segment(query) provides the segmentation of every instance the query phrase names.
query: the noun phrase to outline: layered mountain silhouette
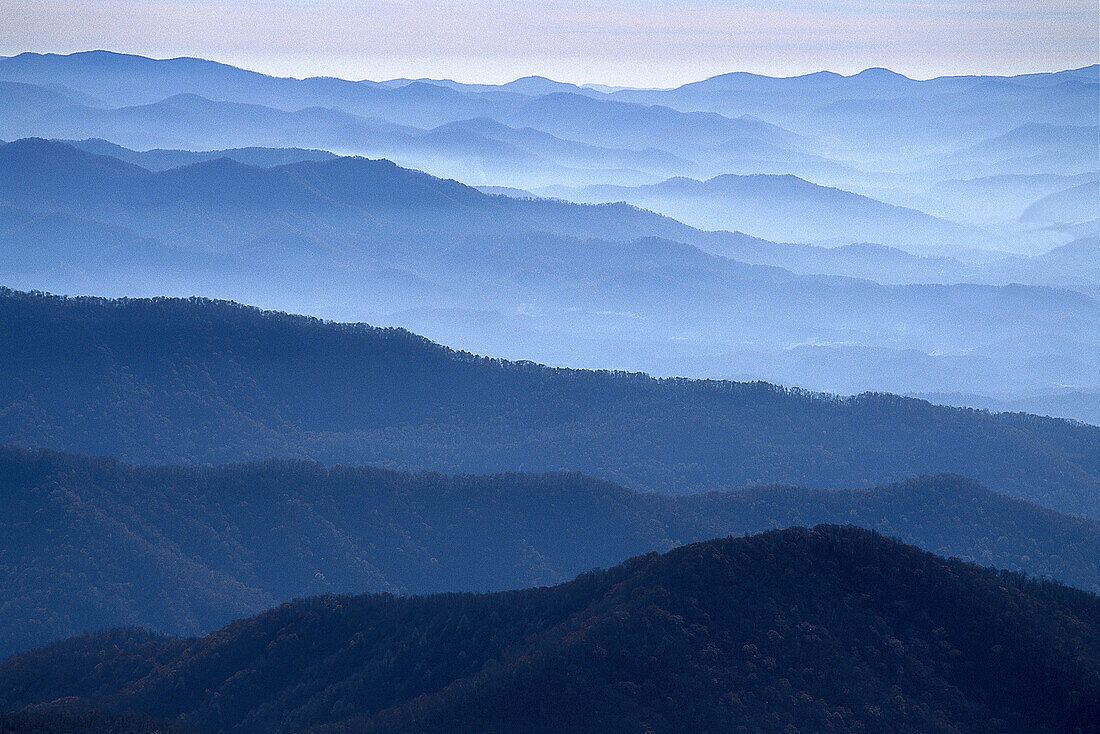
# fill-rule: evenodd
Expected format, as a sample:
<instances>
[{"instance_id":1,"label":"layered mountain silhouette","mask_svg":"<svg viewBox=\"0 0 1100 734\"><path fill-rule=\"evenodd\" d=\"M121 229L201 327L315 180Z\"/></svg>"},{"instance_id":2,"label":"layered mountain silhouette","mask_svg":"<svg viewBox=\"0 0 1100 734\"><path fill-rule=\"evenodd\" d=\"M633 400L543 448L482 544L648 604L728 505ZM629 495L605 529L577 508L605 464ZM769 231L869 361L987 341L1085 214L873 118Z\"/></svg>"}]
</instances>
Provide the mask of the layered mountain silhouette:
<instances>
[{"instance_id":1,"label":"layered mountain silhouette","mask_svg":"<svg viewBox=\"0 0 1100 734\"><path fill-rule=\"evenodd\" d=\"M1021 217L1025 220L1065 224L1100 221L1100 181L1091 181L1068 189L1051 194L1035 202L1024 211Z\"/></svg>"},{"instance_id":2,"label":"layered mountain silhouette","mask_svg":"<svg viewBox=\"0 0 1100 734\"><path fill-rule=\"evenodd\" d=\"M403 599L388 596L322 597L288 604L200 639L164 638L134 629L78 638L0 664L0 705L45 718L60 706L59 721L79 707L150 715L184 731L549 732L590 730L595 722L603 731L728 731L739 725L750 731L880 728L905 732L1083 732L1091 728L1100 687L1096 596L934 556L863 530L824 526L695 544L660 556L654 553L556 587L488 595L448 595Z\"/></svg>"},{"instance_id":3,"label":"layered mountain silhouette","mask_svg":"<svg viewBox=\"0 0 1100 734\"><path fill-rule=\"evenodd\" d=\"M863 241L943 252L981 239L980 233L914 210L890 205L834 188L820 186L794 176L757 175L743 176L728 174L704 181L682 178L669 179L659 184L637 187L596 186L579 189L556 188L545 191L577 202L594 203L623 201L662 213L702 229L740 231L769 240L787 242L840 241L846 244Z\"/></svg>"},{"instance_id":4,"label":"layered mountain silhouette","mask_svg":"<svg viewBox=\"0 0 1100 734\"><path fill-rule=\"evenodd\" d=\"M76 148L95 154L113 157L153 171L162 171L224 158L228 158L247 165L259 167L271 167L306 161L320 161L329 160L338 157L328 151L291 148L271 148L257 147L203 151L157 149L142 151L135 151L102 139L93 138L76 141L63 141Z\"/></svg>"},{"instance_id":5,"label":"layered mountain silhouette","mask_svg":"<svg viewBox=\"0 0 1100 734\"><path fill-rule=\"evenodd\" d=\"M1095 130L1095 108L1100 95L1100 75L1096 66L1064 72L1010 77L946 77L919 82L881 68L846 77L826 72L784 79L734 73L668 90L611 90L529 78L498 86L460 84L449 80L401 79L384 82L275 78L200 59L152 59L98 51L68 55L25 54L0 60L0 82L23 86L0 118L0 137L10 139L34 135L77 139L95 137L138 148L277 146L314 148L391 158L403 164L480 185L532 186L654 183L674 175L706 178L727 173L795 174L823 184L861 191L916 190L938 178L1015 173L1039 174L1096 171L1095 135L1082 143L1095 154L1081 157L1074 131ZM512 128L497 135L471 131L489 121Z\"/></svg>"},{"instance_id":6,"label":"layered mountain silhouette","mask_svg":"<svg viewBox=\"0 0 1100 734\"><path fill-rule=\"evenodd\" d=\"M858 216L838 205L814 220L825 228L839 229L835 242L886 244L926 252L930 243L955 257L977 246L1035 255L1073 239L1096 234L1096 228L1037 228L1017 219L1023 208L1050 190L1022 204L994 194L977 199L939 186L948 179L1002 176L1087 176L1099 173L1095 110L1100 101L1100 74L1096 66L1062 72L1008 77L948 77L919 81L880 68L847 77L826 72L784 79L733 73L670 90L620 90L562 84L538 77L503 85L466 85L447 80L401 79L383 82L278 78L198 59L153 59L98 51L68 55L26 54L0 59L0 81L7 103L0 113L0 139L34 136L78 140L97 138L136 149L181 149L196 151L265 147L311 149L386 158L406 166L480 186L536 187L649 186L671 178L709 179L729 174L794 175L824 187L859 196L965 223L937 222L913 213L896 227L897 210L882 209L884 221ZM821 241L821 235L787 220L790 230L758 229L805 241Z\"/></svg>"},{"instance_id":7,"label":"layered mountain silhouette","mask_svg":"<svg viewBox=\"0 0 1100 734\"><path fill-rule=\"evenodd\" d=\"M964 165L973 176L975 161L985 161L987 175L1050 173L1069 174L1095 173L1100 155L1100 131L1094 119L1085 125L1028 123L991 138L955 155L961 169Z\"/></svg>"},{"instance_id":8,"label":"layered mountain silhouette","mask_svg":"<svg viewBox=\"0 0 1100 734\"><path fill-rule=\"evenodd\" d=\"M0 359L0 441L150 463L211 463L279 457L453 472L579 471L635 489L678 494L780 483L825 488L867 487L916 475L951 472L977 479L994 491L1038 502L1052 509L1096 518L1100 485L1099 427L1022 415L998 415L934 406L922 401L874 394L845 399L754 383L652 379L643 375L559 369L480 358L448 350L404 331L325 322L197 299L118 300L72 299L6 292L0 300L0 337L7 346Z\"/></svg>"},{"instance_id":9,"label":"layered mountain silhouette","mask_svg":"<svg viewBox=\"0 0 1100 734\"><path fill-rule=\"evenodd\" d=\"M1015 174L948 180L937 183L933 188L930 198L923 201L922 205L926 207L937 205L946 212L946 217L981 223L1018 219L1027 207L1044 197L1076 186L1100 179L1100 173L1086 173L1074 176L1054 174Z\"/></svg>"},{"instance_id":10,"label":"layered mountain silhouette","mask_svg":"<svg viewBox=\"0 0 1100 734\"><path fill-rule=\"evenodd\" d=\"M492 354L568 364L623 367L665 374L751 376L845 392L874 388L910 392L941 390L1031 394L1070 384L1086 392L1095 388L1097 302L1064 289L967 285L884 287L868 281L817 275L832 270L857 275L892 272L897 283L926 261L889 250L866 248L842 252L799 245L776 245L740 234L700 231L665 217L621 204L585 206L560 201L489 196L455 181L439 179L383 161L343 157L258 168L227 156L157 172L57 142L30 139L0 147L0 199L16 210L99 224L82 255L44 229L12 231L10 237L26 246L10 250L3 279L13 286L73 293L211 295L337 318L406 325L457 346ZM978 281L973 269L949 261L940 277L951 282L959 271ZM790 358L799 348L814 351L815 369L805 368ZM1067 284L1058 270L1028 282ZM189 267L164 252L193 252ZM849 358L869 363L860 373L847 368ZM854 386L847 380L858 373L869 377ZM152 241L145 253L131 243Z\"/></svg>"},{"instance_id":11,"label":"layered mountain silhouette","mask_svg":"<svg viewBox=\"0 0 1100 734\"><path fill-rule=\"evenodd\" d=\"M830 491L775 487L677 497L639 493L576 474L460 476L400 473L373 468L326 468L310 462L274 462L201 469L132 467L109 460L5 448L0 449L0 473L5 499L0 525L6 538L0 586L6 601L0 616L0 658L72 635L118 626L135 625L178 634L198 634L287 600L320 593L490 591L558 583L595 567L609 567L626 557L717 536L824 522L852 523L893 535L941 554L1052 578L1093 591L1100 590L1100 523L1063 515L993 493L958 476L923 478L875 489Z\"/></svg>"},{"instance_id":12,"label":"layered mountain silhouette","mask_svg":"<svg viewBox=\"0 0 1100 734\"><path fill-rule=\"evenodd\" d=\"M690 141L705 133L699 144L745 140L772 142L795 140L793 134L756 120L731 120L715 115L681 113L670 109L620 103L560 92L537 98L515 93L467 94L445 86L419 81L396 87L336 80L280 80L194 60L169 61L163 70L152 60L104 54L103 65L91 64L64 73L65 57L41 58L48 70L27 69L25 57L0 60L0 77L41 80L56 75L79 89L90 85L112 100L93 104L21 82L22 94L12 94L12 109L0 119L0 137L106 138L115 143L138 148L307 147L385 157L443 175L460 175L471 183L513 182L528 185L599 180L634 183L694 172L698 164L677 156L699 147L683 148L685 142L637 152L640 134L652 140ZM135 89L135 79L147 78L145 90L165 90L151 96ZM565 141L553 136L554 131L565 131ZM48 106L39 98L50 95ZM571 129L583 122L585 130ZM218 79L203 79L208 72Z\"/></svg>"},{"instance_id":13,"label":"layered mountain silhouette","mask_svg":"<svg viewBox=\"0 0 1100 734\"><path fill-rule=\"evenodd\" d=\"M730 116L757 115L804 133L820 136L839 154L878 165L898 163L898 151L942 152L956 146L961 149L1026 125L1058 125L1095 126L1094 105L1100 93L1100 66L1054 73L1008 77L956 76L917 81L884 69L871 69L849 76L823 72L790 78L773 78L741 73L727 74L671 90L626 90L613 93L613 98L639 103L666 104L682 111L708 111Z\"/></svg>"},{"instance_id":14,"label":"layered mountain silhouette","mask_svg":"<svg viewBox=\"0 0 1100 734\"><path fill-rule=\"evenodd\" d=\"M579 86L532 75L501 86L429 79L279 78L196 58L162 59L98 51L0 57L0 699L0 734L448 732L1095 732L1100 707L1100 426L1004 410L1027 410L1095 422L1100 414L1100 65L1054 73L912 79L884 68L779 78L733 73L666 90Z\"/></svg>"}]
</instances>

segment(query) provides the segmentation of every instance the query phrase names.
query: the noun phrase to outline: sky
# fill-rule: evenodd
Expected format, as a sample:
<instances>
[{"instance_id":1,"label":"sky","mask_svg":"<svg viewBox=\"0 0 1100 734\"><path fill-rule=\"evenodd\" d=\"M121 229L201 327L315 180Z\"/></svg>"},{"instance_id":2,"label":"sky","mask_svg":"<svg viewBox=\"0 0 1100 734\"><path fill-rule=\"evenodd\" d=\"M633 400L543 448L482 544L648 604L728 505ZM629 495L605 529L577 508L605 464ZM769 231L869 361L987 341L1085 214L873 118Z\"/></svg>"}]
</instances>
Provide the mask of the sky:
<instances>
[{"instance_id":1,"label":"sky","mask_svg":"<svg viewBox=\"0 0 1100 734\"><path fill-rule=\"evenodd\" d=\"M99 48L158 57L200 56L282 76L329 75L355 79L450 78L468 82L498 83L534 73L569 82L637 86L672 86L732 70L784 76L823 70L851 73L882 65L915 78L952 74L1050 71L1095 64L1100 56L1100 4L1095 0L743 0L460 0L401 2L350 0L0 0L0 56L30 51L65 53Z\"/></svg>"}]
</instances>

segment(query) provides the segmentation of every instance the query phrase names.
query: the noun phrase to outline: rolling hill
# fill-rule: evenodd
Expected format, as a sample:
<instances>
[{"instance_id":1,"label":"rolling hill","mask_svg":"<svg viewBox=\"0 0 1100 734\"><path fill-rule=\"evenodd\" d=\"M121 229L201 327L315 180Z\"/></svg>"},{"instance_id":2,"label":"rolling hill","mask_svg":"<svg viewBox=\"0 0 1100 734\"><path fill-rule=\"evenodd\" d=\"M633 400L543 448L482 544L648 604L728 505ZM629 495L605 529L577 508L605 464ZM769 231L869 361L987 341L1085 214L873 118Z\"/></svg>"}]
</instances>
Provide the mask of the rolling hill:
<instances>
[{"instance_id":1,"label":"rolling hill","mask_svg":"<svg viewBox=\"0 0 1100 734\"><path fill-rule=\"evenodd\" d=\"M922 207L926 209L936 206L947 210L947 217L960 221L971 221L981 223L999 220L1003 222L1018 219L1029 206L1039 199L1077 185L1100 180L1100 173L1087 173L1074 176L1051 174L1016 174L949 180L935 184L926 200L922 201Z\"/></svg>"},{"instance_id":2,"label":"rolling hill","mask_svg":"<svg viewBox=\"0 0 1100 734\"><path fill-rule=\"evenodd\" d=\"M823 71L784 79L741 73L722 75L669 90L624 90L613 93L611 98L641 104L664 104L683 111L709 111L727 116L756 115L818 140L819 149L871 169L878 166L912 173L911 155L948 157L984 145L990 157L977 150L957 170L971 176L998 173L1061 173L1062 166L1074 166L1071 157L1053 155L1024 166L996 170L996 164L1013 156L984 143L1006 135L1010 145L1016 129L1043 131L1063 126L1075 127L1096 126L1095 106L1100 98L1100 66L1058 72L1008 77L984 76L949 76L923 80L910 79L886 69L869 69L847 76ZM1075 167L1095 167L1095 156L1090 163L1079 159Z\"/></svg>"},{"instance_id":3,"label":"rolling hill","mask_svg":"<svg viewBox=\"0 0 1100 734\"><path fill-rule=\"evenodd\" d=\"M1100 181L1091 181L1044 197L1030 205L1021 215L1021 219L1031 222L1040 222L1066 224L1073 224L1100 220Z\"/></svg>"},{"instance_id":4,"label":"rolling hill","mask_svg":"<svg viewBox=\"0 0 1100 734\"><path fill-rule=\"evenodd\" d=\"M1068 119L1055 117L1049 121L1027 122L951 154L934 171L939 176L965 175L966 177L1046 174L1077 175L1097 173L1097 160L1100 155L1100 134L1095 117L1073 117ZM1084 87L1090 92L1081 100L1096 100L1100 86L1095 82Z\"/></svg>"},{"instance_id":5,"label":"rolling hill","mask_svg":"<svg viewBox=\"0 0 1100 734\"><path fill-rule=\"evenodd\" d=\"M110 627L134 625L177 634L200 634L283 601L323 593L492 591L558 583L593 568L611 566L627 557L716 536L827 522L851 523L884 532L940 554L1057 579L1094 592L1100 591L1100 523L1062 515L993 493L957 476L922 478L875 489L830 491L775 487L677 497L639 493L577 474L464 476L401 473L371 468L328 468L308 462L277 462L209 468L140 468L107 460L5 448L0 449L0 531L9 541L0 551L0 658L65 637Z\"/></svg>"},{"instance_id":6,"label":"rolling hill","mask_svg":"<svg viewBox=\"0 0 1100 734\"><path fill-rule=\"evenodd\" d=\"M933 556L863 530L823 526L690 545L664 555L650 554L560 586L491 595L321 597L287 604L199 639L166 638L135 630L119 630L68 641L0 663L0 706L48 718L51 706L142 712L185 730L209 732L552 732L575 731L640 732L815 731L1084 733L1093 725L1100 688L1100 603L1094 595Z\"/></svg>"},{"instance_id":7,"label":"rolling hill","mask_svg":"<svg viewBox=\"0 0 1100 734\"><path fill-rule=\"evenodd\" d=\"M843 241L846 245L855 242L874 242L941 254L981 240L983 235L978 231L910 209L895 206L835 188L820 186L794 176L758 175L743 176L728 174L702 181L685 178L673 178L657 184L635 187L593 186L580 189L556 188L536 192L551 194L582 203L604 203L622 201L656 211L701 229L738 231L768 240L784 242Z\"/></svg>"}]
</instances>

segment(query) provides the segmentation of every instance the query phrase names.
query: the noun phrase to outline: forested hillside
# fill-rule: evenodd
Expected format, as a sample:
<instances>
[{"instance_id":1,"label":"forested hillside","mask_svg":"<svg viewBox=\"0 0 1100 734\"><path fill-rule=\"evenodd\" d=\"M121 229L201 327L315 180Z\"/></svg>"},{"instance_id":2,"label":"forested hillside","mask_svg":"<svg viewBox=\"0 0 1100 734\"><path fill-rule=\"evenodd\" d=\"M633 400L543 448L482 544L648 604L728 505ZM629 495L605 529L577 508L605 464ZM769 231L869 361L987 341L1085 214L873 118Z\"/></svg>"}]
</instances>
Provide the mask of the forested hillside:
<instances>
[{"instance_id":1,"label":"forested hillside","mask_svg":"<svg viewBox=\"0 0 1100 734\"><path fill-rule=\"evenodd\" d=\"M111 714L95 711L82 710L78 707L64 704L38 707L25 711L0 713L0 734L166 734L177 730L147 716L132 714Z\"/></svg>"},{"instance_id":2,"label":"forested hillside","mask_svg":"<svg viewBox=\"0 0 1100 734\"><path fill-rule=\"evenodd\" d=\"M4 291L0 303L0 441L146 463L220 463L277 457L462 473L578 471L634 489L677 494L737 489L760 484L794 484L823 489L869 487L921 474L956 473L979 481L995 492L1027 499L1062 512L1100 518L1100 427L1019 414L990 414L875 393L842 399L757 383L652 379L643 375L548 368L529 363L503 362L450 351L404 331L331 323L204 300L131 300L69 299Z\"/></svg>"},{"instance_id":3,"label":"forested hillside","mask_svg":"<svg viewBox=\"0 0 1100 734\"><path fill-rule=\"evenodd\" d=\"M488 595L322 597L288 604L200 639L178 640L136 631L116 631L72 640L0 663L0 707L12 709L65 698L66 705L143 712L196 732L588 732L827 732L974 732L1034 734L1093 731L1100 690L1100 599L1084 592L946 560L862 530L820 526L696 544L663 555L649 554L560 586Z\"/></svg>"},{"instance_id":4,"label":"forested hillside","mask_svg":"<svg viewBox=\"0 0 1100 734\"><path fill-rule=\"evenodd\" d=\"M372 468L327 468L310 462L280 462L201 469L132 467L108 460L0 448L0 577L0 657L72 635L120 625L134 625L181 634L199 634L289 599L321 593L491 591L559 583L591 568L611 566L628 557L713 537L825 522L849 523L879 530L936 553L1055 579L1100 592L1100 523L1063 515L992 493L958 476L929 477L869 490L826 491L776 487L688 496L642 494L576 474L464 476L401 473Z\"/></svg>"}]
</instances>

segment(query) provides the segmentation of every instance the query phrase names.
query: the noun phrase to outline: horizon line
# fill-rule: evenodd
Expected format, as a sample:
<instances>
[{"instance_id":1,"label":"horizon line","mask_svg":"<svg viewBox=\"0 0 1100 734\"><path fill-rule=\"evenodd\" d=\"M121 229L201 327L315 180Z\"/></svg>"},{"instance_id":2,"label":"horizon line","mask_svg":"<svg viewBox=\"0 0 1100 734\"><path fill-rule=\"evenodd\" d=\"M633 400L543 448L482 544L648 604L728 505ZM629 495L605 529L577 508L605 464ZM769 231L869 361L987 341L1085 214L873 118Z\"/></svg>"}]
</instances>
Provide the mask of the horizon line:
<instances>
[{"instance_id":1,"label":"horizon line","mask_svg":"<svg viewBox=\"0 0 1100 734\"><path fill-rule=\"evenodd\" d=\"M526 80L537 79L593 91L610 90L666 91L727 76L739 75L779 81L798 79L821 75L850 79L871 72L882 71L914 82L925 82L943 79L973 78L1010 79L1029 76L1079 72L1100 67L1100 61L1083 66L1007 74L960 73L924 77L910 76L885 66L871 66L850 74L845 74L828 69L822 69L784 76L739 70L733 70L696 79L674 86L643 86L612 84L598 81L566 82L538 74L526 74L501 83L483 82L466 82L450 77L408 77L402 76L375 79L363 78L359 79L325 74L299 76L271 73L217 59L191 55L157 56L111 50L105 47L66 52L36 51L27 50L9 55L0 56L0 60L10 60L25 56L64 58L97 54L159 62L185 61L202 62L235 69L270 78L297 81L322 80L334 80L357 84L387 84L397 82L451 83L471 87L502 87Z\"/></svg>"}]
</instances>

